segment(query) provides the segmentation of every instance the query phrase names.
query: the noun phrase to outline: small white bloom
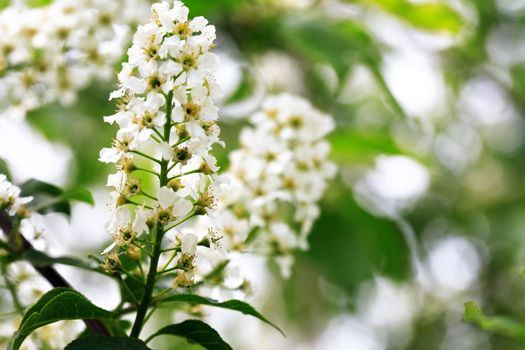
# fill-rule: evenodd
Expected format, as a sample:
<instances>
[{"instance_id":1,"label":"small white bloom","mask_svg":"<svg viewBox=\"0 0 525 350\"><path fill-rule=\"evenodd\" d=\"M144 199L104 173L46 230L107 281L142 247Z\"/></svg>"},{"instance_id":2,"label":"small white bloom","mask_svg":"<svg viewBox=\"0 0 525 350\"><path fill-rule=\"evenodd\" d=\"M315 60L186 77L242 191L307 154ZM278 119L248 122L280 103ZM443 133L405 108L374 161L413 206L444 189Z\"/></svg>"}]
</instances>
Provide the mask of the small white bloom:
<instances>
[{"instance_id":1,"label":"small white bloom","mask_svg":"<svg viewBox=\"0 0 525 350\"><path fill-rule=\"evenodd\" d=\"M187 233L182 237L181 242L182 242L181 247L182 253L190 254L191 255L195 255L196 250L198 241L198 239L196 235L191 233Z\"/></svg>"}]
</instances>

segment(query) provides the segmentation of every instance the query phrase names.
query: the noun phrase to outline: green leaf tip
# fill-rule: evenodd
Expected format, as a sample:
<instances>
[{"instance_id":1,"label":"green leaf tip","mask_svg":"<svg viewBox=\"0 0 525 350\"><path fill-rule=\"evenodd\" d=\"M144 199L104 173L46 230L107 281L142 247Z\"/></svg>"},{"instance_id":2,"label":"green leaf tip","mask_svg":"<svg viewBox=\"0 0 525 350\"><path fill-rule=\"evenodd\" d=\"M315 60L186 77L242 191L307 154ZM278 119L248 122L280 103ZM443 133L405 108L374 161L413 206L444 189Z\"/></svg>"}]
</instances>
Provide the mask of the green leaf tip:
<instances>
[{"instance_id":1,"label":"green leaf tip","mask_svg":"<svg viewBox=\"0 0 525 350\"><path fill-rule=\"evenodd\" d=\"M31 204L32 209L44 214L51 212L58 212L70 216L71 212L71 202L76 201L94 205L94 199L90 191L84 188L76 188L65 190L55 185L31 178L20 186L23 196L33 196L34 200Z\"/></svg>"},{"instance_id":2,"label":"green leaf tip","mask_svg":"<svg viewBox=\"0 0 525 350\"><path fill-rule=\"evenodd\" d=\"M64 350L91 350L95 349L102 350L152 350L148 348L144 342L138 339L126 337L114 337L92 336L86 336L77 339L72 342L66 346Z\"/></svg>"},{"instance_id":3,"label":"green leaf tip","mask_svg":"<svg viewBox=\"0 0 525 350\"><path fill-rule=\"evenodd\" d=\"M215 300L196 295L186 294L179 294L170 296L162 300L162 302L184 302L192 304L198 304L222 308L240 312L244 314L252 316L266 323L274 328L278 331L285 337L286 337L285 333L276 325L270 321L260 314L257 310L247 303L239 300L234 299L223 302L219 302Z\"/></svg>"},{"instance_id":4,"label":"green leaf tip","mask_svg":"<svg viewBox=\"0 0 525 350\"><path fill-rule=\"evenodd\" d=\"M185 338L190 343L198 344L208 350L233 350L231 346L224 341L220 336L217 331L207 324L199 320L187 320L181 323L167 326L161 329L150 337L148 341L160 335L171 335Z\"/></svg>"},{"instance_id":5,"label":"green leaf tip","mask_svg":"<svg viewBox=\"0 0 525 350\"><path fill-rule=\"evenodd\" d=\"M470 301L465 303L464 308L464 321L472 324L484 331L496 333L512 338L518 339L525 342L525 325L506 317L498 316L485 316L479 306L474 302Z\"/></svg>"},{"instance_id":6,"label":"green leaf tip","mask_svg":"<svg viewBox=\"0 0 525 350\"><path fill-rule=\"evenodd\" d=\"M479 307L476 303L472 301L469 301L464 304L464 321L466 322L473 323L479 325L481 324L483 319L483 315L480 308Z\"/></svg>"},{"instance_id":7,"label":"green leaf tip","mask_svg":"<svg viewBox=\"0 0 525 350\"><path fill-rule=\"evenodd\" d=\"M18 330L12 337L8 350L18 350L27 336L35 330L41 327L58 321L65 320L112 318L112 313L97 306L91 303L88 299L78 292L69 288L55 288L43 295L32 307L28 309L22 320Z\"/></svg>"}]
</instances>

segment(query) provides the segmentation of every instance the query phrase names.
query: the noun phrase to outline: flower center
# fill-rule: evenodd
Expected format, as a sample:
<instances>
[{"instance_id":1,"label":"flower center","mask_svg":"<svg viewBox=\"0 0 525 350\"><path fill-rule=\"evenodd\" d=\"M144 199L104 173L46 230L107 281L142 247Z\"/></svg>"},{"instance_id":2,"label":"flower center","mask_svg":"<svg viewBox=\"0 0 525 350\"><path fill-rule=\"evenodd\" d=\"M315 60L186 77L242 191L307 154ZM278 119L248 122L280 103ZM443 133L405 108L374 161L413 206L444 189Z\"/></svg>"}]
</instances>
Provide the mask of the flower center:
<instances>
[{"instance_id":1,"label":"flower center","mask_svg":"<svg viewBox=\"0 0 525 350\"><path fill-rule=\"evenodd\" d=\"M178 23L175 27L175 31L181 39L185 39L192 34L192 32L187 22L182 22L184 23Z\"/></svg>"}]
</instances>

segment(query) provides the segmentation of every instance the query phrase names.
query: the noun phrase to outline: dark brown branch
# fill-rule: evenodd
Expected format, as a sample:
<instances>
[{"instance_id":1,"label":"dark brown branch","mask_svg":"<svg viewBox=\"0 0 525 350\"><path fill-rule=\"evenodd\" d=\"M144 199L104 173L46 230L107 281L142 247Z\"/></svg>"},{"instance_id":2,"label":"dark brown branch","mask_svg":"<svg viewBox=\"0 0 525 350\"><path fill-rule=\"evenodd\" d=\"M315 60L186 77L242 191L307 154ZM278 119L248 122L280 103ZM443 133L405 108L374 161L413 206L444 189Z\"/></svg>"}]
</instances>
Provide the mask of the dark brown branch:
<instances>
[{"instance_id":1,"label":"dark brown branch","mask_svg":"<svg viewBox=\"0 0 525 350\"><path fill-rule=\"evenodd\" d=\"M25 252L34 248L30 242L19 232L13 232L13 225L6 213L0 212L0 227L4 233L9 238L11 249L10 251L18 256L22 256ZM34 266L32 267L54 287L62 287L73 288L57 270L50 265L44 266ZM87 328L97 335L110 336L110 334L106 327L99 321L86 319L87 320L83 320Z\"/></svg>"}]
</instances>

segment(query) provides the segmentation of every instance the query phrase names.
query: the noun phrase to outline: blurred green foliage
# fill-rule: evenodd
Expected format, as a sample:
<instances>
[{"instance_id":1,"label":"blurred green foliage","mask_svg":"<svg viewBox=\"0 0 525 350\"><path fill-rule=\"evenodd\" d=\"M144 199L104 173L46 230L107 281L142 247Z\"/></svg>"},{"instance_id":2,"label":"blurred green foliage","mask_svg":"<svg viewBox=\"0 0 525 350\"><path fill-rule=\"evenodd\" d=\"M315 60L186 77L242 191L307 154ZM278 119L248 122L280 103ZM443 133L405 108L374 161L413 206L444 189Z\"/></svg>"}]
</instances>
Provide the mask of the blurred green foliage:
<instances>
[{"instance_id":1,"label":"blurred green foliage","mask_svg":"<svg viewBox=\"0 0 525 350\"><path fill-rule=\"evenodd\" d=\"M411 25L424 30L432 31L457 33L463 28L463 21L456 11L446 4L442 2L418 3L406 0L361 0L358 2L368 5L378 6L388 13L395 16Z\"/></svg>"}]
</instances>

